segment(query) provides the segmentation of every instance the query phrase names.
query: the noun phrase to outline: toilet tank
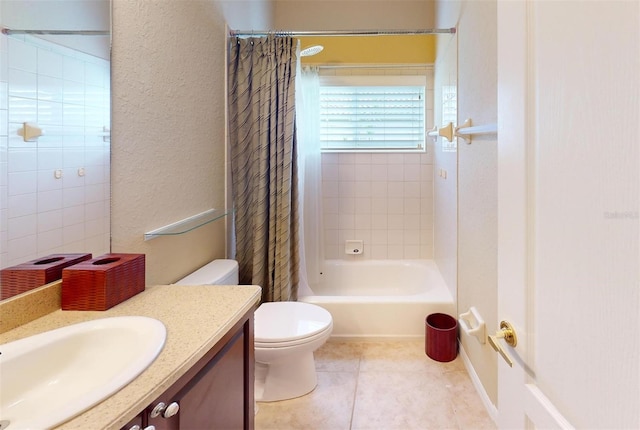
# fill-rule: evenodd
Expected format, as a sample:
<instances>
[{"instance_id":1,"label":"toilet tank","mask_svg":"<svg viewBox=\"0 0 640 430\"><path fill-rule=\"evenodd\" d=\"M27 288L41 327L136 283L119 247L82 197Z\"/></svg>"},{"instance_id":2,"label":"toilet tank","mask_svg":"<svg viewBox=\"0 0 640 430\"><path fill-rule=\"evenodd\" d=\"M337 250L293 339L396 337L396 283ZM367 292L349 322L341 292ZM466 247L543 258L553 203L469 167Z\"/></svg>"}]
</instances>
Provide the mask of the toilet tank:
<instances>
[{"instance_id":1,"label":"toilet tank","mask_svg":"<svg viewBox=\"0 0 640 430\"><path fill-rule=\"evenodd\" d=\"M225 259L218 259L209 263L183 278L174 283L177 285L238 285L239 281L239 272L237 260Z\"/></svg>"}]
</instances>

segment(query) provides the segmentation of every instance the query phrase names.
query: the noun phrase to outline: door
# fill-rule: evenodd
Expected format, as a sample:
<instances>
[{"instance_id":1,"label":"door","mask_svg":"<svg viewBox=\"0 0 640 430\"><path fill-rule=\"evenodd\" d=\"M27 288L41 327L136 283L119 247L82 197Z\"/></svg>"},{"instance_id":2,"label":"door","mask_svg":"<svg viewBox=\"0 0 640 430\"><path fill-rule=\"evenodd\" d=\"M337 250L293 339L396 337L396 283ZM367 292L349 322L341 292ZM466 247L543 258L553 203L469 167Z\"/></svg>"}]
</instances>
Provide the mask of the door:
<instances>
[{"instance_id":1,"label":"door","mask_svg":"<svg viewBox=\"0 0 640 430\"><path fill-rule=\"evenodd\" d=\"M518 344L513 348L497 337L496 342L514 364L511 368L505 360L498 360L498 423L500 428L639 428L640 374L637 363L640 343L636 327L640 327L639 274L639 157L640 79L640 4L635 1L584 2L566 1L498 1L498 203L498 318L513 324Z\"/></svg>"}]
</instances>

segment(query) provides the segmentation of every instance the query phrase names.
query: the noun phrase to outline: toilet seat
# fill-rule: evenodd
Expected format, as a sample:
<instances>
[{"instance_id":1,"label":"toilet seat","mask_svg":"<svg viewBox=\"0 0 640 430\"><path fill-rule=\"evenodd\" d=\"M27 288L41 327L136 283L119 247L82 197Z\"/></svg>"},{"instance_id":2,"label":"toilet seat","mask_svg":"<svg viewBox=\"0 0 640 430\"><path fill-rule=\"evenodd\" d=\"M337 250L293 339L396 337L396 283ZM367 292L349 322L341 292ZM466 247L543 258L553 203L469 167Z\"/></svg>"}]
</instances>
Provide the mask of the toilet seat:
<instances>
[{"instance_id":1,"label":"toilet seat","mask_svg":"<svg viewBox=\"0 0 640 430\"><path fill-rule=\"evenodd\" d=\"M332 329L332 318L330 313L322 307L302 302L268 302L259 306L254 315L255 321L255 330L254 339L257 347L271 348L291 346L309 342L325 335L327 331Z\"/></svg>"},{"instance_id":2,"label":"toilet seat","mask_svg":"<svg viewBox=\"0 0 640 430\"><path fill-rule=\"evenodd\" d=\"M332 323L330 323L325 330L312 336L298 339L294 340L278 342L268 342L254 341L255 348L269 349L270 348L285 348L292 347L305 344L310 343L322 338L329 337L327 336L332 330Z\"/></svg>"}]
</instances>

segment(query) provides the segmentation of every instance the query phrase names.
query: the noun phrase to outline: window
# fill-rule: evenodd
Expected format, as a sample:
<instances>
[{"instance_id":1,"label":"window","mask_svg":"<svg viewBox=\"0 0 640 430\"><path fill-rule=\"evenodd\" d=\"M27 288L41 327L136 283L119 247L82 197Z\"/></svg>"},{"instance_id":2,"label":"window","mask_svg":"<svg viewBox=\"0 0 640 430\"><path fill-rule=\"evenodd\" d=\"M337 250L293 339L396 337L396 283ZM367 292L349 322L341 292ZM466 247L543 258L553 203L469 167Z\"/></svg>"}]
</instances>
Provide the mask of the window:
<instances>
[{"instance_id":1,"label":"window","mask_svg":"<svg viewBox=\"0 0 640 430\"><path fill-rule=\"evenodd\" d=\"M425 78L418 76L350 76L346 77L324 77L320 89L320 140L323 150L425 150Z\"/></svg>"}]
</instances>

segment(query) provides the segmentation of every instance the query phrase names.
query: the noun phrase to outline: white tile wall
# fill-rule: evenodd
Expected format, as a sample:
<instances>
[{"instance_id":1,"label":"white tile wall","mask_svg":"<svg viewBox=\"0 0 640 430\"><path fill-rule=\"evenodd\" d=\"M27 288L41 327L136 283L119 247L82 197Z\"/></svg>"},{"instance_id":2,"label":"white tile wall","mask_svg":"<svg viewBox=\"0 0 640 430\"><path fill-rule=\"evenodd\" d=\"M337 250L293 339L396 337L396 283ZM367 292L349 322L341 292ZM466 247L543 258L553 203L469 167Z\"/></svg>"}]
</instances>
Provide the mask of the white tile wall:
<instances>
[{"instance_id":1,"label":"white tile wall","mask_svg":"<svg viewBox=\"0 0 640 430\"><path fill-rule=\"evenodd\" d=\"M110 125L110 67L108 62L31 36L2 36L0 38L0 268L14 265L52 253L67 252L91 252L97 256L109 251L109 210L110 188L109 162L110 143L97 134ZM24 142L17 132L24 122L34 122L45 131L45 135L33 142ZM63 175L57 179L54 173L59 170Z\"/></svg>"},{"instance_id":2,"label":"white tile wall","mask_svg":"<svg viewBox=\"0 0 640 430\"><path fill-rule=\"evenodd\" d=\"M427 153L323 153L322 158L322 186L325 259L433 259L433 165L432 148L428 142ZM405 70L373 68L367 69L322 69L322 74L360 75L367 74L427 74L427 92L433 97L433 73L429 67ZM357 239L364 241L364 254L355 256L344 254L344 240ZM433 102L427 108L427 128L433 128Z\"/></svg>"}]
</instances>

